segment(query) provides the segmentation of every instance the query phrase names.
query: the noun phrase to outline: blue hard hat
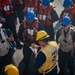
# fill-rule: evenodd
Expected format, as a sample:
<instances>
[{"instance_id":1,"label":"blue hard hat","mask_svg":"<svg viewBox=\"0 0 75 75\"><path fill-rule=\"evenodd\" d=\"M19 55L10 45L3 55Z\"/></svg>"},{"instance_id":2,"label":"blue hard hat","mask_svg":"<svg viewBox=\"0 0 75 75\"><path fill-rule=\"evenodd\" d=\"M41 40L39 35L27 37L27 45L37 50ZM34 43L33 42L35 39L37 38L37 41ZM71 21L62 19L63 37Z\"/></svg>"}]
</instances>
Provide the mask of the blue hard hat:
<instances>
[{"instance_id":1,"label":"blue hard hat","mask_svg":"<svg viewBox=\"0 0 75 75\"><path fill-rule=\"evenodd\" d=\"M68 7L72 5L72 1L70 0L64 0L63 7L67 8Z\"/></svg>"},{"instance_id":2,"label":"blue hard hat","mask_svg":"<svg viewBox=\"0 0 75 75\"><path fill-rule=\"evenodd\" d=\"M28 11L26 15L26 20L29 21L33 21L36 15L35 14L33 11Z\"/></svg>"},{"instance_id":3,"label":"blue hard hat","mask_svg":"<svg viewBox=\"0 0 75 75\"><path fill-rule=\"evenodd\" d=\"M47 6L51 5L50 4L50 0L42 0L42 5Z\"/></svg>"},{"instance_id":4,"label":"blue hard hat","mask_svg":"<svg viewBox=\"0 0 75 75\"><path fill-rule=\"evenodd\" d=\"M64 16L66 17L63 17L60 23L62 26L66 26L70 24L71 24L71 20L68 16Z\"/></svg>"}]
</instances>

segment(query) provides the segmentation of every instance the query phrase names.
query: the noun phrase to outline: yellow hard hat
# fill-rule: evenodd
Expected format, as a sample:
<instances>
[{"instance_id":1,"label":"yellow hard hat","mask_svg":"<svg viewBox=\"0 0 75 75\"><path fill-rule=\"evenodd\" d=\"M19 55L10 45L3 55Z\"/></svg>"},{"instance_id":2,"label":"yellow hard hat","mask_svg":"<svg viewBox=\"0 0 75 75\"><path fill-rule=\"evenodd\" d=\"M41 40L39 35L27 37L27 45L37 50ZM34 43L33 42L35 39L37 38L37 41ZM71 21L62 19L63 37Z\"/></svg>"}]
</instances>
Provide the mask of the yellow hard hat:
<instances>
[{"instance_id":1,"label":"yellow hard hat","mask_svg":"<svg viewBox=\"0 0 75 75\"><path fill-rule=\"evenodd\" d=\"M5 66L5 70L4 70L7 75L19 75L19 71L18 71L17 67L12 64L8 64L10 65Z\"/></svg>"},{"instance_id":2,"label":"yellow hard hat","mask_svg":"<svg viewBox=\"0 0 75 75\"><path fill-rule=\"evenodd\" d=\"M38 40L42 40L49 37L51 35L49 35L45 32L47 31L41 30L37 32L36 38L37 42Z\"/></svg>"}]
</instances>

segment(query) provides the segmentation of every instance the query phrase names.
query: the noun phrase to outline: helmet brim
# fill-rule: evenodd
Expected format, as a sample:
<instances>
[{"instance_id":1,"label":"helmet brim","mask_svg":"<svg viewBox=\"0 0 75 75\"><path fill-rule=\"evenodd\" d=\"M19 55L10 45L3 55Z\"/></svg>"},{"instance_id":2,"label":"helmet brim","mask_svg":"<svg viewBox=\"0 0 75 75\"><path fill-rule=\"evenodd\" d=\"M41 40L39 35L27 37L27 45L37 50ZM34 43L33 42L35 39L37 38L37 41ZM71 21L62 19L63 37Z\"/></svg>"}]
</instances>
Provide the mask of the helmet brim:
<instances>
[{"instance_id":1,"label":"helmet brim","mask_svg":"<svg viewBox=\"0 0 75 75\"><path fill-rule=\"evenodd\" d=\"M44 36L46 37L42 37L38 39L37 37L36 41L45 39L51 36L49 35Z\"/></svg>"},{"instance_id":2,"label":"helmet brim","mask_svg":"<svg viewBox=\"0 0 75 75\"><path fill-rule=\"evenodd\" d=\"M62 23L64 22L60 22L60 25L65 26L66 26L72 23L72 22L64 24Z\"/></svg>"}]
</instances>

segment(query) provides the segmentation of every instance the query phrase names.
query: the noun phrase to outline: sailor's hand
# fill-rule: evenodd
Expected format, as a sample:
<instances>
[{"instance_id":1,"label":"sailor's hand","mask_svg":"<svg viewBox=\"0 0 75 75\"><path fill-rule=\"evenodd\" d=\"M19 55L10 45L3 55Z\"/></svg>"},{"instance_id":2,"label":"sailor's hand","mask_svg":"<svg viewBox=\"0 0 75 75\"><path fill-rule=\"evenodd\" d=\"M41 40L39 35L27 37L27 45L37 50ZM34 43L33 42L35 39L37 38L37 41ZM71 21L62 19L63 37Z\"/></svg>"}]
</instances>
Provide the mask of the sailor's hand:
<instances>
[{"instance_id":1,"label":"sailor's hand","mask_svg":"<svg viewBox=\"0 0 75 75\"><path fill-rule=\"evenodd\" d=\"M30 45L32 46L30 47L38 49L40 47L34 43Z\"/></svg>"}]
</instances>

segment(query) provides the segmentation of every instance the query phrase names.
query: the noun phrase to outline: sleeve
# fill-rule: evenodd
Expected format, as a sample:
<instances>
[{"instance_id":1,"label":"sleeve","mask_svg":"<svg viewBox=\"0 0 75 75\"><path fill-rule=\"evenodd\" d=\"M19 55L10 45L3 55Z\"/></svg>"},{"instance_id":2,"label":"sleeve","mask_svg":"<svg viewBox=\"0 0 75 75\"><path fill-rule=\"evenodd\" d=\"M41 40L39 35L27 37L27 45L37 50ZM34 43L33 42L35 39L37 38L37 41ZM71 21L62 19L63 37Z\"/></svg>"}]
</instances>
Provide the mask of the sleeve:
<instances>
[{"instance_id":1,"label":"sleeve","mask_svg":"<svg viewBox=\"0 0 75 75\"><path fill-rule=\"evenodd\" d=\"M0 15L0 21L2 17Z\"/></svg>"},{"instance_id":2,"label":"sleeve","mask_svg":"<svg viewBox=\"0 0 75 75\"><path fill-rule=\"evenodd\" d=\"M54 2L54 0L51 0L51 2Z\"/></svg>"},{"instance_id":3,"label":"sleeve","mask_svg":"<svg viewBox=\"0 0 75 75\"><path fill-rule=\"evenodd\" d=\"M15 7L15 5L13 1L14 0L11 0L11 3L13 7L14 15L13 13L14 19L16 19L18 15L17 14Z\"/></svg>"},{"instance_id":4,"label":"sleeve","mask_svg":"<svg viewBox=\"0 0 75 75\"><path fill-rule=\"evenodd\" d=\"M38 22L38 30L44 30L44 27L41 22Z\"/></svg>"},{"instance_id":5,"label":"sleeve","mask_svg":"<svg viewBox=\"0 0 75 75\"><path fill-rule=\"evenodd\" d=\"M63 10L60 15L60 19L62 19L63 18L64 10Z\"/></svg>"},{"instance_id":6,"label":"sleeve","mask_svg":"<svg viewBox=\"0 0 75 75\"><path fill-rule=\"evenodd\" d=\"M23 10L25 6L25 0L22 0L23 4Z\"/></svg>"},{"instance_id":7,"label":"sleeve","mask_svg":"<svg viewBox=\"0 0 75 75\"><path fill-rule=\"evenodd\" d=\"M51 22L53 23L58 20L59 20L59 19L58 15L54 9L52 9L51 14Z\"/></svg>"},{"instance_id":8,"label":"sleeve","mask_svg":"<svg viewBox=\"0 0 75 75\"><path fill-rule=\"evenodd\" d=\"M18 33L18 37L21 42L23 42L24 41L22 36L23 28L23 22L19 27Z\"/></svg>"},{"instance_id":9,"label":"sleeve","mask_svg":"<svg viewBox=\"0 0 75 75\"><path fill-rule=\"evenodd\" d=\"M0 23L1 21L2 16L3 17L1 13L0 14Z\"/></svg>"},{"instance_id":10,"label":"sleeve","mask_svg":"<svg viewBox=\"0 0 75 75\"><path fill-rule=\"evenodd\" d=\"M0 19L1 17L3 18L5 17L1 14L3 13L0 13Z\"/></svg>"},{"instance_id":11,"label":"sleeve","mask_svg":"<svg viewBox=\"0 0 75 75\"><path fill-rule=\"evenodd\" d=\"M46 56L40 51L35 59L34 66L36 69L40 68L45 61L46 61Z\"/></svg>"},{"instance_id":12,"label":"sleeve","mask_svg":"<svg viewBox=\"0 0 75 75\"><path fill-rule=\"evenodd\" d=\"M73 17L74 19L75 21L75 13Z\"/></svg>"},{"instance_id":13,"label":"sleeve","mask_svg":"<svg viewBox=\"0 0 75 75\"><path fill-rule=\"evenodd\" d=\"M27 0L24 0L24 7L27 6L28 2L27 4Z\"/></svg>"},{"instance_id":14,"label":"sleeve","mask_svg":"<svg viewBox=\"0 0 75 75\"><path fill-rule=\"evenodd\" d=\"M58 44L59 33L59 29L56 34L56 41Z\"/></svg>"},{"instance_id":15,"label":"sleeve","mask_svg":"<svg viewBox=\"0 0 75 75\"><path fill-rule=\"evenodd\" d=\"M74 30L74 35L73 40L75 43L75 32Z\"/></svg>"}]
</instances>

